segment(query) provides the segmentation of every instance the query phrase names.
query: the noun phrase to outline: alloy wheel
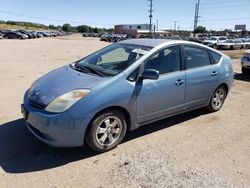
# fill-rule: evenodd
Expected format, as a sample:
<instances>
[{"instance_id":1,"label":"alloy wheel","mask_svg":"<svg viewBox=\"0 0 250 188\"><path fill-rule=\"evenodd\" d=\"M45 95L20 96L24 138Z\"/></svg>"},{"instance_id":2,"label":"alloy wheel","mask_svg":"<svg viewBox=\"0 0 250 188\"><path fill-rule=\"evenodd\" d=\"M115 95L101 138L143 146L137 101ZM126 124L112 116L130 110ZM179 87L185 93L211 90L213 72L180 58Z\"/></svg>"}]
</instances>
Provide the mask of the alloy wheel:
<instances>
[{"instance_id":1,"label":"alloy wheel","mask_svg":"<svg viewBox=\"0 0 250 188\"><path fill-rule=\"evenodd\" d=\"M107 147L115 143L119 138L122 132L122 123L120 119L114 116L108 116L100 122L96 130L96 139L97 143L103 146Z\"/></svg>"}]
</instances>

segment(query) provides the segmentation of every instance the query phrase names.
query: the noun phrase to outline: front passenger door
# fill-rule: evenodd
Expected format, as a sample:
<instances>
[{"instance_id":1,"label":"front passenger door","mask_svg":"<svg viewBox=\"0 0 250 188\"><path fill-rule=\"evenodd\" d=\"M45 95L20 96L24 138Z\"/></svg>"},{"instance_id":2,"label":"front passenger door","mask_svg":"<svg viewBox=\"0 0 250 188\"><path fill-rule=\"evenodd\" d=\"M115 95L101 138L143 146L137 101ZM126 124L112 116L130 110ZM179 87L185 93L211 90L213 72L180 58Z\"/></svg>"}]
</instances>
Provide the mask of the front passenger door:
<instances>
[{"instance_id":1,"label":"front passenger door","mask_svg":"<svg viewBox=\"0 0 250 188\"><path fill-rule=\"evenodd\" d=\"M150 57L144 64L144 70L149 69L153 69L159 71L160 76L158 80L143 80L137 87L137 123L143 123L155 119L161 118L167 115L175 113L183 110L184 106L185 86L185 72L181 68L181 63L180 46L176 45L161 50L155 54Z\"/></svg>"}]
</instances>

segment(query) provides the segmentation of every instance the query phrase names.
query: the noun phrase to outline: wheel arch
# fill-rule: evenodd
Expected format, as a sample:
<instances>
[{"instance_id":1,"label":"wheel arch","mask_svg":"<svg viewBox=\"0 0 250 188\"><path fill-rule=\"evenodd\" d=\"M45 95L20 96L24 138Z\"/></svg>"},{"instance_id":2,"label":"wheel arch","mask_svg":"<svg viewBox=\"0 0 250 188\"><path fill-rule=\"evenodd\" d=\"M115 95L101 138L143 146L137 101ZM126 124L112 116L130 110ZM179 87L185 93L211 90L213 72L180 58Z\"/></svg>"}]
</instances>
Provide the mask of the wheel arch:
<instances>
[{"instance_id":1,"label":"wheel arch","mask_svg":"<svg viewBox=\"0 0 250 188\"><path fill-rule=\"evenodd\" d=\"M97 112L89 122L89 124L87 126L86 131L91 125L91 124L95 119L97 117L101 114L111 110L116 110L124 114L124 115L126 119L127 126L127 130L128 132L131 128L131 116L128 110L123 107L119 106L109 106L111 107L107 107Z\"/></svg>"},{"instance_id":2,"label":"wheel arch","mask_svg":"<svg viewBox=\"0 0 250 188\"><path fill-rule=\"evenodd\" d=\"M228 95L229 89L228 85L225 83L221 83L216 89L222 86L225 88L226 92L226 97Z\"/></svg>"}]
</instances>

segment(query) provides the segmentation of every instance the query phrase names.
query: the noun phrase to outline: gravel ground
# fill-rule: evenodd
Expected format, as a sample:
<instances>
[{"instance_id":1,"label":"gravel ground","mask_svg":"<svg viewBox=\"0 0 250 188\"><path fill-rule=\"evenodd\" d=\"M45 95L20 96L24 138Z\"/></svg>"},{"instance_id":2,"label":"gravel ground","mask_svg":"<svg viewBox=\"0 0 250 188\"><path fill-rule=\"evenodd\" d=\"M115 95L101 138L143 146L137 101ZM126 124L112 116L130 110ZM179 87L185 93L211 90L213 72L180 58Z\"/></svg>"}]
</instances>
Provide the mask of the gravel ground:
<instances>
[{"instance_id":1,"label":"gravel ground","mask_svg":"<svg viewBox=\"0 0 250 188\"><path fill-rule=\"evenodd\" d=\"M235 80L233 88L221 110L215 113L208 113L202 109L187 113L145 126L128 134L123 143L108 153L98 154L85 147L81 148L63 149L52 148L40 142L26 130L20 111L20 105L24 92L32 83L37 78L51 70L74 61L108 44L97 39L83 38L78 35L74 35L65 37L36 39L32 40L0 40L1 53L0 58L0 98L1 102L0 111L0 187L99 187L250 187L250 103L248 102L250 94L250 77L245 77L240 74L240 59L232 60L235 70Z\"/></svg>"}]
</instances>

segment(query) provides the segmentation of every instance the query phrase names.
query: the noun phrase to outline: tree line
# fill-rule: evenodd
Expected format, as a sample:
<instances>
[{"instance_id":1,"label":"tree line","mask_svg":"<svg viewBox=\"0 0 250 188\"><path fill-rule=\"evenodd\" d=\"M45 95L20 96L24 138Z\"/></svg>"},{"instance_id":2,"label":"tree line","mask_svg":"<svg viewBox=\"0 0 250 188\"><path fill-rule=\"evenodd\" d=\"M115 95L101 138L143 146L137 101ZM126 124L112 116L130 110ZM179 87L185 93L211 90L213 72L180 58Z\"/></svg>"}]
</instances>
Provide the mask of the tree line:
<instances>
[{"instance_id":1,"label":"tree line","mask_svg":"<svg viewBox=\"0 0 250 188\"><path fill-rule=\"evenodd\" d=\"M86 25L71 26L69 23L65 23L65 25L64 23L61 29L66 32L73 32L88 33L99 33L106 32L111 33L115 30L112 28L107 29L105 28L101 28L93 27Z\"/></svg>"},{"instance_id":2,"label":"tree line","mask_svg":"<svg viewBox=\"0 0 250 188\"><path fill-rule=\"evenodd\" d=\"M71 32L90 33L99 33L106 32L111 33L115 30L112 28L108 28L110 29L104 28L93 27L86 25L71 26L69 23L66 23L62 25L56 25L58 26L52 25L48 25L48 26L41 24L29 22L11 21L6 21L0 20L0 24L16 25L21 26L28 27L26 28L32 27L42 29L56 30L60 31Z\"/></svg>"}]
</instances>

